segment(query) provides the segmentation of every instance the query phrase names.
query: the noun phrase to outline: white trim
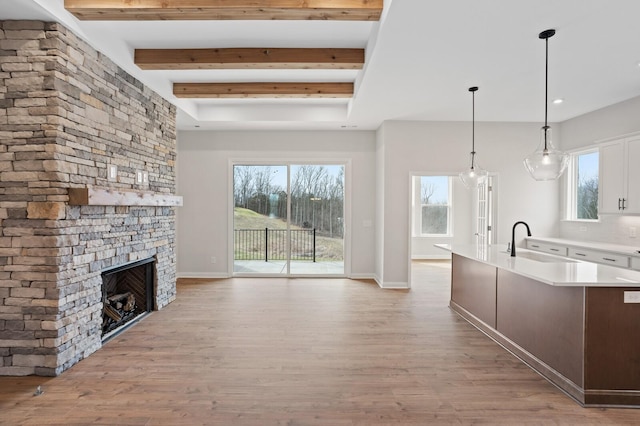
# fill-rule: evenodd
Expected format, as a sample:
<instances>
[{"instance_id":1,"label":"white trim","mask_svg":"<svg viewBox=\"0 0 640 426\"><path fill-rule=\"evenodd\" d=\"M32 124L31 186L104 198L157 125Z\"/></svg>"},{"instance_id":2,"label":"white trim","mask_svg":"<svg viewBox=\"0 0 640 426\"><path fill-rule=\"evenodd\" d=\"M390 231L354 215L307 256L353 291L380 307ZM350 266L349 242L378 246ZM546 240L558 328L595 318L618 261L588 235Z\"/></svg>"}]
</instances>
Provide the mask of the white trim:
<instances>
[{"instance_id":1,"label":"white trim","mask_svg":"<svg viewBox=\"0 0 640 426\"><path fill-rule=\"evenodd\" d=\"M410 289L409 283L405 282L388 282L382 283L378 282L379 287L383 289Z\"/></svg>"},{"instance_id":2,"label":"white trim","mask_svg":"<svg viewBox=\"0 0 640 426\"><path fill-rule=\"evenodd\" d=\"M373 278L377 285L381 288L382 288L382 281L378 275L376 274L374 274L374 278Z\"/></svg>"},{"instance_id":3,"label":"white trim","mask_svg":"<svg viewBox=\"0 0 640 426\"><path fill-rule=\"evenodd\" d=\"M378 282L377 278L375 274L368 273L364 273L362 274L353 274L348 277L348 279L359 280L375 280L378 284Z\"/></svg>"},{"instance_id":4,"label":"white trim","mask_svg":"<svg viewBox=\"0 0 640 426\"><path fill-rule=\"evenodd\" d=\"M232 276L227 273L213 273L209 272L207 273L185 272L176 273L176 279L180 279L184 278L187 279L191 278L200 279L200 278L205 279L226 279Z\"/></svg>"},{"instance_id":5,"label":"white trim","mask_svg":"<svg viewBox=\"0 0 640 426\"><path fill-rule=\"evenodd\" d=\"M343 205L344 225L343 248L343 274L337 275L306 275L291 274L289 262L286 274L273 275L279 277L287 277L292 278L299 277L310 278L314 277L339 278L344 278L349 276L351 269L351 256L352 216L351 199L352 159L348 157L327 159L322 158L314 159L307 158L303 159L295 158L278 159L274 158L260 159L253 157L230 157L228 161L228 174L229 178L227 187L230 210L228 220L228 253L234 254L234 206L235 202L234 195L234 166L238 165L259 166L283 166L287 168L287 210L290 216L291 212L291 201L290 192L291 178L290 174L292 165L334 165L344 167L344 184ZM228 259L228 271L234 271L234 256L230 255ZM232 272L230 276L249 276ZM266 275L256 274L255 277L265 276L267 277L272 275ZM289 217L288 224L288 230L292 219Z\"/></svg>"}]
</instances>

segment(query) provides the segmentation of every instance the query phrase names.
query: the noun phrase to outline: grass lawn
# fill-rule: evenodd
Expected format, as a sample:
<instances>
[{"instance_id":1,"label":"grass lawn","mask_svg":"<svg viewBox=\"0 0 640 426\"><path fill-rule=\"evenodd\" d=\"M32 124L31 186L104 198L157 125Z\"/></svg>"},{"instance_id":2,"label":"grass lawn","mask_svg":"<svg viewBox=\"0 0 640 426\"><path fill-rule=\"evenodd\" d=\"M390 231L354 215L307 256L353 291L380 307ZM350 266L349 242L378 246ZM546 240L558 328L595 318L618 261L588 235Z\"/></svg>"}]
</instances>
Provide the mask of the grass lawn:
<instances>
[{"instance_id":1,"label":"grass lawn","mask_svg":"<svg viewBox=\"0 0 640 426\"><path fill-rule=\"evenodd\" d=\"M247 209L236 207L234 210L234 230L247 229L264 230L265 228L274 229L287 229L286 221L278 218L270 218ZM332 238L320 236L316 236L316 261L339 261L344 260L343 238ZM242 247L236 246L234 251L237 259L245 258L246 250L254 253L258 250L263 250L263 247ZM291 245L294 249L298 244L295 234ZM303 230L304 228L292 225L290 230Z\"/></svg>"}]
</instances>

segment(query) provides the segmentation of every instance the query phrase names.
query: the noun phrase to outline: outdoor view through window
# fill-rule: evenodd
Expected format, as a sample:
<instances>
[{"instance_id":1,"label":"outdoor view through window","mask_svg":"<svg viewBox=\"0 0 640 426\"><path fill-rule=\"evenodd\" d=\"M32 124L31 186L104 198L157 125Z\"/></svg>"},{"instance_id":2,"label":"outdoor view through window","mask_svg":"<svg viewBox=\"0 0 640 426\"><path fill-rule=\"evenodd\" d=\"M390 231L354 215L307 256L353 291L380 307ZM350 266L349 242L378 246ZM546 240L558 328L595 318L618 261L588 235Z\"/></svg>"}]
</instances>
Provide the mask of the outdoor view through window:
<instances>
[{"instance_id":1,"label":"outdoor view through window","mask_svg":"<svg viewBox=\"0 0 640 426\"><path fill-rule=\"evenodd\" d=\"M422 235L450 235L450 210L451 206L450 187L450 177L446 176L422 176L420 180L421 216L421 231Z\"/></svg>"},{"instance_id":2,"label":"outdoor view through window","mask_svg":"<svg viewBox=\"0 0 640 426\"><path fill-rule=\"evenodd\" d=\"M575 191L576 191L575 219L590 220L598 220L598 200L599 154L597 150L590 152L578 154L574 157L576 167Z\"/></svg>"},{"instance_id":3,"label":"outdoor view through window","mask_svg":"<svg viewBox=\"0 0 640 426\"><path fill-rule=\"evenodd\" d=\"M345 174L344 165L307 165L235 165L233 186L234 200L234 271L263 274L344 274L344 200Z\"/></svg>"}]
</instances>

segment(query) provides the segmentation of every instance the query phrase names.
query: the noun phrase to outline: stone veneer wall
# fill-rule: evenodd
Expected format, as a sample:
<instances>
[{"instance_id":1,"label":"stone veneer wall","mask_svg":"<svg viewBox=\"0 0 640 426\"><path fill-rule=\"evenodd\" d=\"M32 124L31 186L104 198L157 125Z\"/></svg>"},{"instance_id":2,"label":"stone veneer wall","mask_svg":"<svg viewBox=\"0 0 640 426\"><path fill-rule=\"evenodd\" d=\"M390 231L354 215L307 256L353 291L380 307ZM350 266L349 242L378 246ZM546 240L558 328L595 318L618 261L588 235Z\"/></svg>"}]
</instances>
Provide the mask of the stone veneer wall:
<instances>
[{"instance_id":1,"label":"stone veneer wall","mask_svg":"<svg viewBox=\"0 0 640 426\"><path fill-rule=\"evenodd\" d=\"M1 21L0 29L0 375L57 375L101 347L102 300L100 272L105 268L148 257L156 257L155 299L158 310L175 299L175 211L173 207L68 206L68 188L89 186L147 190L162 193L174 193L176 145L175 107L147 88L60 24L31 21ZM148 188L135 185L135 170L146 170L149 174ZM117 164L119 175L117 182L107 180L108 164Z\"/></svg>"}]
</instances>

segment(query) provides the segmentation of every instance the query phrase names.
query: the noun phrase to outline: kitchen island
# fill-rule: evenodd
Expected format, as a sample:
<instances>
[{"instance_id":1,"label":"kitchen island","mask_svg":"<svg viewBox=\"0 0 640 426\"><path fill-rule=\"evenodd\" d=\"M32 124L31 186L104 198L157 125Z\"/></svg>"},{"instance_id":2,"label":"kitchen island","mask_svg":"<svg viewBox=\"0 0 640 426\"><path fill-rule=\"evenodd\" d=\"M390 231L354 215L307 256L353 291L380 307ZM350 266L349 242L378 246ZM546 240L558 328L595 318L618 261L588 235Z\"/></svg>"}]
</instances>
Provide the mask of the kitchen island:
<instances>
[{"instance_id":1,"label":"kitchen island","mask_svg":"<svg viewBox=\"0 0 640 426\"><path fill-rule=\"evenodd\" d=\"M518 357L531 367L585 406L629 406L640 407L640 272L518 249L516 258L511 257L504 246L450 245L437 246L452 252L452 274L450 307L461 316Z\"/></svg>"}]
</instances>

